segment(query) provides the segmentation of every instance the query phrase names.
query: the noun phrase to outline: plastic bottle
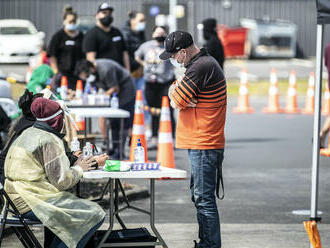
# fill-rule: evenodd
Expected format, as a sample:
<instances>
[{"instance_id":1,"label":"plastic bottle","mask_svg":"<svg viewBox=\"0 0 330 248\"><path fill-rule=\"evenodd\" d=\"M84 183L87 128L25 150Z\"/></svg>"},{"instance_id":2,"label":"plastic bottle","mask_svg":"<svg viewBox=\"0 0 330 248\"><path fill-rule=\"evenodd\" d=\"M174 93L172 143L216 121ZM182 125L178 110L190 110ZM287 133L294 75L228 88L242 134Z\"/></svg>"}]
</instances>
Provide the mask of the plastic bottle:
<instances>
[{"instance_id":1,"label":"plastic bottle","mask_svg":"<svg viewBox=\"0 0 330 248\"><path fill-rule=\"evenodd\" d=\"M62 100L66 100L67 99L67 95L68 87L67 85L62 85L60 88L60 95Z\"/></svg>"},{"instance_id":2,"label":"plastic bottle","mask_svg":"<svg viewBox=\"0 0 330 248\"><path fill-rule=\"evenodd\" d=\"M73 137L73 140L71 141L71 145L70 147L72 152L75 152L80 150L80 143L78 139L78 137Z\"/></svg>"},{"instance_id":3,"label":"plastic bottle","mask_svg":"<svg viewBox=\"0 0 330 248\"><path fill-rule=\"evenodd\" d=\"M108 106L110 105L110 96L106 94L104 94L104 104Z\"/></svg>"},{"instance_id":4,"label":"plastic bottle","mask_svg":"<svg viewBox=\"0 0 330 248\"><path fill-rule=\"evenodd\" d=\"M138 163L145 163L145 153L144 148L141 144L141 142L139 138L138 140L137 147L134 148L134 152L135 162Z\"/></svg>"},{"instance_id":5,"label":"plastic bottle","mask_svg":"<svg viewBox=\"0 0 330 248\"><path fill-rule=\"evenodd\" d=\"M92 88L91 89L91 94L88 95L88 103L89 105L93 105L97 104L96 101L97 91L95 87L94 87Z\"/></svg>"},{"instance_id":6,"label":"plastic bottle","mask_svg":"<svg viewBox=\"0 0 330 248\"><path fill-rule=\"evenodd\" d=\"M97 96L99 100L98 101L99 104L101 105L105 104L104 96L105 94L104 95L104 91L101 87L100 89L99 87Z\"/></svg>"},{"instance_id":7,"label":"plastic bottle","mask_svg":"<svg viewBox=\"0 0 330 248\"><path fill-rule=\"evenodd\" d=\"M130 171L131 167L131 162L128 162L116 160L106 160L105 166L104 167L104 171L112 172L119 171Z\"/></svg>"},{"instance_id":8,"label":"plastic bottle","mask_svg":"<svg viewBox=\"0 0 330 248\"><path fill-rule=\"evenodd\" d=\"M86 144L83 148L83 158L86 158L93 155L93 152L92 147L90 142L86 142Z\"/></svg>"},{"instance_id":9,"label":"plastic bottle","mask_svg":"<svg viewBox=\"0 0 330 248\"><path fill-rule=\"evenodd\" d=\"M119 107L119 100L116 93L113 93L111 100L111 108L118 109Z\"/></svg>"},{"instance_id":10,"label":"plastic bottle","mask_svg":"<svg viewBox=\"0 0 330 248\"><path fill-rule=\"evenodd\" d=\"M85 88L84 89L84 93L89 94L91 91L91 83L88 81L86 81Z\"/></svg>"}]
</instances>

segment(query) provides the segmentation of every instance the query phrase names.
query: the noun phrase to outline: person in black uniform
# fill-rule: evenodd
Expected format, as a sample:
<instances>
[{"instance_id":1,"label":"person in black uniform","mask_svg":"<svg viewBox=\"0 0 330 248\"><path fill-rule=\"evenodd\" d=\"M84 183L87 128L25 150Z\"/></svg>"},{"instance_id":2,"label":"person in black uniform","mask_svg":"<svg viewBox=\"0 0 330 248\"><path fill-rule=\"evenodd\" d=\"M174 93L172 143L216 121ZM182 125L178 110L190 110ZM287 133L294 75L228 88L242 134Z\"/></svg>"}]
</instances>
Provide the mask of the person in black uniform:
<instances>
[{"instance_id":1,"label":"person in black uniform","mask_svg":"<svg viewBox=\"0 0 330 248\"><path fill-rule=\"evenodd\" d=\"M84 39L83 44L83 50L86 54L86 59L96 66L96 59L111 59L113 60L122 66L125 67L128 72L130 71L130 63L129 56L125 42L124 38L120 30L110 25L113 21L113 15L112 17L113 8L107 3L102 3L97 10L96 18L97 22L96 26L87 32ZM103 136L106 137L106 123L105 118L99 118L99 127ZM104 139L104 147L106 143Z\"/></svg>"},{"instance_id":2,"label":"person in black uniform","mask_svg":"<svg viewBox=\"0 0 330 248\"><path fill-rule=\"evenodd\" d=\"M98 8L96 16L97 23L96 26L87 32L83 41L83 50L86 54L86 59L95 64L95 59L102 58L106 58L111 59L123 66L130 72L130 66L129 57L124 39L122 34L118 28L111 26L113 19L112 15L113 9L108 3L102 3Z\"/></svg>"},{"instance_id":3,"label":"person in black uniform","mask_svg":"<svg viewBox=\"0 0 330 248\"><path fill-rule=\"evenodd\" d=\"M64 8L63 21L63 28L56 32L51 39L50 43L47 50L48 55L50 58L50 63L51 67L56 74L51 87L55 89L60 87L61 76L67 76L68 80L68 88L74 90L75 90L76 86L76 82L78 78L74 76L74 69L77 62L85 57L84 53L82 51L83 34L78 31L76 22L77 20L77 13L73 11L72 6L67 6Z\"/></svg>"},{"instance_id":4,"label":"person in black uniform","mask_svg":"<svg viewBox=\"0 0 330 248\"><path fill-rule=\"evenodd\" d=\"M224 66L223 68L225 58L224 49L222 44L220 40L217 35L216 29L217 27L217 23L216 19L212 18L207 19L203 20L203 36L206 41L205 46L206 49L211 56L214 57L219 64L222 69L224 69Z\"/></svg>"}]
</instances>

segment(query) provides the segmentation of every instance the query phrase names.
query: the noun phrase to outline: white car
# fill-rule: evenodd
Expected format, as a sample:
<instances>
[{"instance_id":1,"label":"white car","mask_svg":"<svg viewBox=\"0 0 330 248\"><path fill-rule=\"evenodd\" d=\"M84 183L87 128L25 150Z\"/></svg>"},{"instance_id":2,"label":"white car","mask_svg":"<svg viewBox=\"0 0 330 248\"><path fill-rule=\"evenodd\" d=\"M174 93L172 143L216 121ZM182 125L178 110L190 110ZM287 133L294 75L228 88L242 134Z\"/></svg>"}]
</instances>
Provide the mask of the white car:
<instances>
[{"instance_id":1,"label":"white car","mask_svg":"<svg viewBox=\"0 0 330 248\"><path fill-rule=\"evenodd\" d=\"M45 33L43 32L38 32L34 24L27 20L17 19L2 19L0 22L0 63L28 63L31 57L37 55L40 51L44 43Z\"/></svg>"}]
</instances>

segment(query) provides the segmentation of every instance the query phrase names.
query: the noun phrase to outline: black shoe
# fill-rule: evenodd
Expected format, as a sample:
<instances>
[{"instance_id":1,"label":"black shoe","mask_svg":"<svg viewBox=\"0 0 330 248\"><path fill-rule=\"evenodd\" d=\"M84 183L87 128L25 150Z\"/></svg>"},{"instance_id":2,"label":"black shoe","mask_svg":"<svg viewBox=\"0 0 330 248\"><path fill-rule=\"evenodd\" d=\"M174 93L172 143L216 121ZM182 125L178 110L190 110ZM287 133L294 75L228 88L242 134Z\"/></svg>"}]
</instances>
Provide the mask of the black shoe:
<instances>
[{"instance_id":1,"label":"black shoe","mask_svg":"<svg viewBox=\"0 0 330 248\"><path fill-rule=\"evenodd\" d=\"M198 245L196 240L194 240L194 248L198 248Z\"/></svg>"}]
</instances>

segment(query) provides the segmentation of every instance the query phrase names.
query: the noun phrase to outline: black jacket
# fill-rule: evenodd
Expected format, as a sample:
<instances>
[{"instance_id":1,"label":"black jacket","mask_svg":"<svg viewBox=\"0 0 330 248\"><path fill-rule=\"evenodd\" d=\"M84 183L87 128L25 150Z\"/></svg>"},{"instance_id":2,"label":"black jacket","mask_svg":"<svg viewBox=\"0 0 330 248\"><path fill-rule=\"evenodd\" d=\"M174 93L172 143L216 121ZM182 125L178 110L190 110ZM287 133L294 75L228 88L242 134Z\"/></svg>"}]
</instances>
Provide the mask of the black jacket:
<instances>
[{"instance_id":1,"label":"black jacket","mask_svg":"<svg viewBox=\"0 0 330 248\"><path fill-rule=\"evenodd\" d=\"M11 120L1 106L0 107L0 132L3 131L7 132L8 130L8 128L11 122ZM0 135L0 150L2 149L4 144L3 143Z\"/></svg>"},{"instance_id":2,"label":"black jacket","mask_svg":"<svg viewBox=\"0 0 330 248\"><path fill-rule=\"evenodd\" d=\"M212 34L208 40L206 42L205 47L210 55L216 59L222 69L223 69L223 66L225 58L223 46L216 34Z\"/></svg>"},{"instance_id":3,"label":"black jacket","mask_svg":"<svg viewBox=\"0 0 330 248\"><path fill-rule=\"evenodd\" d=\"M123 35L126 42L127 48L129 54L130 60L131 71L135 71L136 69L140 67L140 65L134 58L134 54L141 44L145 42L145 35L144 31L140 32L135 32L131 29L129 21L127 21L124 26L122 30Z\"/></svg>"}]
</instances>

